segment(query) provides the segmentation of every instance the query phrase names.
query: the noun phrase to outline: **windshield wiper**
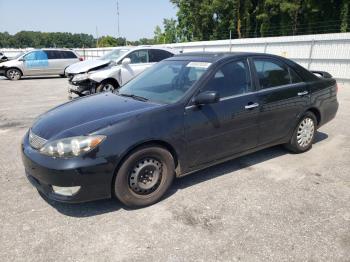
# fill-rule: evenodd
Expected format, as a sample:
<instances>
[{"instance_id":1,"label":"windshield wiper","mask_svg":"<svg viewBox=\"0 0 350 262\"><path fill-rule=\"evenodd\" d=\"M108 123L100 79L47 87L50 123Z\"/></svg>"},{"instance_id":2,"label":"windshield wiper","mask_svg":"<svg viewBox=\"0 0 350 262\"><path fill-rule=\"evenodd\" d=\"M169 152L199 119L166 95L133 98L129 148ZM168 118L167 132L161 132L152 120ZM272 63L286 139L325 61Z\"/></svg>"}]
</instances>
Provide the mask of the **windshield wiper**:
<instances>
[{"instance_id":1,"label":"windshield wiper","mask_svg":"<svg viewBox=\"0 0 350 262\"><path fill-rule=\"evenodd\" d=\"M150 99L144 98L146 97L139 96L132 94L126 94L116 93L121 96L133 98L133 99L145 102L149 100Z\"/></svg>"}]
</instances>

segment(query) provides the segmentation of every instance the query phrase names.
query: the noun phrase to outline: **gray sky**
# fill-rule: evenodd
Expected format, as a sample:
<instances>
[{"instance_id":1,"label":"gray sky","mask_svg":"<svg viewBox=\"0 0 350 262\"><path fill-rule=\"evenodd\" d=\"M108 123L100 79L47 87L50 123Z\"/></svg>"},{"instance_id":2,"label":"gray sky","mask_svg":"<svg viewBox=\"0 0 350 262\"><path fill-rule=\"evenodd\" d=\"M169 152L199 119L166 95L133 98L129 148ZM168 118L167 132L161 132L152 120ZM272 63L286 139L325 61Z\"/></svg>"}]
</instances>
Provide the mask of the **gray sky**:
<instances>
[{"instance_id":1,"label":"gray sky","mask_svg":"<svg viewBox=\"0 0 350 262\"><path fill-rule=\"evenodd\" d=\"M61 32L84 33L92 34L96 37L96 25L100 36L108 34L114 36L117 34L117 7L116 0L18 0L14 1L10 0L0 0L0 32L8 31L11 35L22 30L27 30L49 32ZM149 38L153 36L153 32L156 25L161 25L164 18L175 18L177 9L167 0L119 0L120 24L120 34L130 40L136 40L143 37Z\"/></svg>"}]
</instances>

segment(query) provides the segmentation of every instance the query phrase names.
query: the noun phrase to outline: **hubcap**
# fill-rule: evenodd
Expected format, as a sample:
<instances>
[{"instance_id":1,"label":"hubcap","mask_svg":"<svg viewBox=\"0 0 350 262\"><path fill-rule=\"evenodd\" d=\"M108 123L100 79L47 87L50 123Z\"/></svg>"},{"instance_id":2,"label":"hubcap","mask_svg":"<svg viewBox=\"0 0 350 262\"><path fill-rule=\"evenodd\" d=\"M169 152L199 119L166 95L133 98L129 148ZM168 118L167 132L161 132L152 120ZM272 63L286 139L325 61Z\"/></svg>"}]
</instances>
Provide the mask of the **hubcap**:
<instances>
[{"instance_id":1,"label":"hubcap","mask_svg":"<svg viewBox=\"0 0 350 262\"><path fill-rule=\"evenodd\" d=\"M114 88L115 87L111 84L105 84L102 90L105 92L113 92Z\"/></svg>"},{"instance_id":2,"label":"hubcap","mask_svg":"<svg viewBox=\"0 0 350 262\"><path fill-rule=\"evenodd\" d=\"M10 70L8 74L11 79L18 79L20 77L20 73L16 70Z\"/></svg>"},{"instance_id":3,"label":"hubcap","mask_svg":"<svg viewBox=\"0 0 350 262\"><path fill-rule=\"evenodd\" d=\"M314 135L314 131L315 129L313 120L310 118L305 118L299 125L297 133L297 141L300 147L307 147L312 141Z\"/></svg>"},{"instance_id":4,"label":"hubcap","mask_svg":"<svg viewBox=\"0 0 350 262\"><path fill-rule=\"evenodd\" d=\"M146 158L136 163L131 172L129 176L129 186L133 192L143 195L149 194L155 191L158 187L160 183L162 174L162 167L161 163L157 160L153 158Z\"/></svg>"}]
</instances>

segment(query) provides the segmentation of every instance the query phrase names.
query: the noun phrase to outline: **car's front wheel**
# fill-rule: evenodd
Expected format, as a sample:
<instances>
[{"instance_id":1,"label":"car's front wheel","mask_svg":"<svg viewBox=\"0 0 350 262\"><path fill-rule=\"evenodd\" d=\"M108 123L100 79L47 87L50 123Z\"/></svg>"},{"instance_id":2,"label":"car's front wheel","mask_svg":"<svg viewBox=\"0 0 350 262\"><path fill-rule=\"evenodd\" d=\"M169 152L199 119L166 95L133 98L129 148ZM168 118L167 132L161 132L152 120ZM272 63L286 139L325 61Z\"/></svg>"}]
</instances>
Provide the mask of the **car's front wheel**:
<instances>
[{"instance_id":1,"label":"car's front wheel","mask_svg":"<svg viewBox=\"0 0 350 262\"><path fill-rule=\"evenodd\" d=\"M160 200L160 199L171 185L175 175L175 167L174 160L171 153L163 147L152 146L138 149L128 156L119 169L116 176L114 184L114 192L117 198L124 204L131 207L141 207L153 204Z\"/></svg>"},{"instance_id":2,"label":"car's front wheel","mask_svg":"<svg viewBox=\"0 0 350 262\"><path fill-rule=\"evenodd\" d=\"M10 80L19 80L22 76L22 72L19 70L15 68L11 68L6 71L6 77Z\"/></svg>"},{"instance_id":3,"label":"car's front wheel","mask_svg":"<svg viewBox=\"0 0 350 262\"><path fill-rule=\"evenodd\" d=\"M105 92L114 92L117 88L116 84L111 81L104 81L106 82L102 82L96 89L96 93Z\"/></svg>"},{"instance_id":4,"label":"car's front wheel","mask_svg":"<svg viewBox=\"0 0 350 262\"><path fill-rule=\"evenodd\" d=\"M287 149L295 153L302 153L311 149L314 139L317 128L317 120L315 116L312 112L306 112L303 117L299 121L291 139L286 145Z\"/></svg>"}]
</instances>

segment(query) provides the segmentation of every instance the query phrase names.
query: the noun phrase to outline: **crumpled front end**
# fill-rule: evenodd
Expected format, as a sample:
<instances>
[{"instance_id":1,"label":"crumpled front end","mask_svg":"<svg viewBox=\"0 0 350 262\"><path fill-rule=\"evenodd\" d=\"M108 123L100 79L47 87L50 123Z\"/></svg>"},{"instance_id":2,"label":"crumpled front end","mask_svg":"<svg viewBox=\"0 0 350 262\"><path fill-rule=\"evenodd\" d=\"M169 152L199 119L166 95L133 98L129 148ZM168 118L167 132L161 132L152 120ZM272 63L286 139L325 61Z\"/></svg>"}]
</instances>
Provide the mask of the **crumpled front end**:
<instances>
[{"instance_id":1,"label":"crumpled front end","mask_svg":"<svg viewBox=\"0 0 350 262\"><path fill-rule=\"evenodd\" d=\"M69 74L67 75L69 84L68 89L68 95L70 99L72 99L77 96L79 97L88 95L96 93L96 89L99 83L93 80L88 78L86 79L78 80L74 79L76 75L71 75Z\"/></svg>"}]
</instances>

